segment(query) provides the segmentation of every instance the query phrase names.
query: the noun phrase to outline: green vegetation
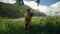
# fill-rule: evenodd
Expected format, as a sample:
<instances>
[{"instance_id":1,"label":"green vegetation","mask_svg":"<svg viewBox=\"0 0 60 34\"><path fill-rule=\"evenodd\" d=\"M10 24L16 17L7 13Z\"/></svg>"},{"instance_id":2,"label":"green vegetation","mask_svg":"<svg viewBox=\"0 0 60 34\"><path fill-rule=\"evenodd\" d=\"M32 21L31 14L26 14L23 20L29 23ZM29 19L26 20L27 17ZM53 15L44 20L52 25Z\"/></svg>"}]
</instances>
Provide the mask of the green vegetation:
<instances>
[{"instance_id":1,"label":"green vegetation","mask_svg":"<svg viewBox=\"0 0 60 34\"><path fill-rule=\"evenodd\" d=\"M52 16L54 17L48 16L50 17L33 17L32 22L32 28L30 29L25 30L24 27L24 22L23 24L24 18L12 19L0 19L0 34L60 34L60 16L58 17Z\"/></svg>"},{"instance_id":2,"label":"green vegetation","mask_svg":"<svg viewBox=\"0 0 60 34\"><path fill-rule=\"evenodd\" d=\"M14 4L7 4L0 2L0 16L6 17L9 18L19 18L24 16L24 14L28 8L32 9L30 7L25 5L19 6L18 3Z\"/></svg>"},{"instance_id":3,"label":"green vegetation","mask_svg":"<svg viewBox=\"0 0 60 34\"><path fill-rule=\"evenodd\" d=\"M28 30L25 30L24 25L24 18L19 18L24 16L24 14L29 7L31 9L30 7L25 5L19 6L18 3L14 4L7 4L0 2L0 34L60 34L60 16L56 17L58 16L47 16L43 13L32 9L33 11L35 12L33 12L35 17L33 17L32 20L32 27L27 29ZM36 17L37 16L44 16L46 17ZM17 19L14 19L15 18Z\"/></svg>"},{"instance_id":4,"label":"green vegetation","mask_svg":"<svg viewBox=\"0 0 60 34\"><path fill-rule=\"evenodd\" d=\"M0 2L0 16L8 18L19 18L23 17L27 9L30 8L32 11L33 9L32 10L29 6L25 5L21 5L20 7L18 3L12 4L8 4ZM42 15L45 16L47 16L43 13L42 12L41 15L40 14L40 12L37 11L36 13L34 9L34 15L37 16L42 16Z\"/></svg>"}]
</instances>

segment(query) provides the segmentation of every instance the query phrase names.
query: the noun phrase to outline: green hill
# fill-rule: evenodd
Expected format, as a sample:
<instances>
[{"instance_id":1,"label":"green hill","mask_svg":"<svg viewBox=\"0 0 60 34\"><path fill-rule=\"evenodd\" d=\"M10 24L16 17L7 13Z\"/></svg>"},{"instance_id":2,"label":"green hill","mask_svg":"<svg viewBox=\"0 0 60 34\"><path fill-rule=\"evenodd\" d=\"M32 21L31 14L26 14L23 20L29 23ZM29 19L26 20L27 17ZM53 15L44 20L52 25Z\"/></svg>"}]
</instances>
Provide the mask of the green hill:
<instances>
[{"instance_id":1,"label":"green hill","mask_svg":"<svg viewBox=\"0 0 60 34\"><path fill-rule=\"evenodd\" d=\"M31 8L25 5L20 6L16 3L17 4L7 4L0 2L0 16L6 17L10 18L9 17L13 18L22 17L24 16L24 14L28 8Z\"/></svg>"},{"instance_id":2,"label":"green hill","mask_svg":"<svg viewBox=\"0 0 60 34\"><path fill-rule=\"evenodd\" d=\"M20 6L18 5L18 3L15 3L15 4L7 4L7 3L2 3L2 2L0 2L0 16L2 16L2 17L7 17L7 18L19 18L24 16L24 14L29 7L31 9L29 6L26 5L22 5ZM43 16L46 16L45 14L37 11L37 13L35 12L35 10L32 9L34 11L34 14L35 16L42 16L43 15ZM42 14L42 15L39 15ZM39 13L40 13L40 14Z\"/></svg>"}]
</instances>

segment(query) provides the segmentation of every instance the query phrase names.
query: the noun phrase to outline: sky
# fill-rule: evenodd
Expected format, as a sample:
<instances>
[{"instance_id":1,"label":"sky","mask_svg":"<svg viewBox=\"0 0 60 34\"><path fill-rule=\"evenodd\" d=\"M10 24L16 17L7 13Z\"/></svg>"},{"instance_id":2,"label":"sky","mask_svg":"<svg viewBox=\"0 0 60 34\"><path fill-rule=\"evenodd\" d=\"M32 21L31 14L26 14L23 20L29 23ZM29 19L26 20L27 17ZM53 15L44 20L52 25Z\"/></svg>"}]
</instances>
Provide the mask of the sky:
<instances>
[{"instance_id":1,"label":"sky","mask_svg":"<svg viewBox=\"0 0 60 34\"><path fill-rule=\"evenodd\" d=\"M57 2L60 1L60 0L40 0L40 4L43 5L47 5L48 6Z\"/></svg>"},{"instance_id":2,"label":"sky","mask_svg":"<svg viewBox=\"0 0 60 34\"><path fill-rule=\"evenodd\" d=\"M32 9L37 10L44 13L49 16L49 15L54 16L52 15L56 15L56 12L59 16L60 14L60 0L40 0L40 5L38 7L37 4L35 1L26 1L24 0L24 4L27 5L32 8ZM8 3L13 4L17 1L15 0L0 0L0 2Z\"/></svg>"}]
</instances>

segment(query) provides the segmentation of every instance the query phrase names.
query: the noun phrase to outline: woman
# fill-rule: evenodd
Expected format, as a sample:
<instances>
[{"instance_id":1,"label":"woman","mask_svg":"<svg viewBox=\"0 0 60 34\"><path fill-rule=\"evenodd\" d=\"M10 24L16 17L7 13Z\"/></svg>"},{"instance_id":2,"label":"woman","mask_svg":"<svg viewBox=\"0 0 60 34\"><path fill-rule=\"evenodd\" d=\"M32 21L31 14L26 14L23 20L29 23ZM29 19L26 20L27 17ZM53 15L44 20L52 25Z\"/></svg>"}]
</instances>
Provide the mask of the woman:
<instances>
[{"instance_id":1,"label":"woman","mask_svg":"<svg viewBox=\"0 0 60 34\"><path fill-rule=\"evenodd\" d=\"M31 26L32 26L32 14L29 8L25 14L25 29L26 29Z\"/></svg>"}]
</instances>

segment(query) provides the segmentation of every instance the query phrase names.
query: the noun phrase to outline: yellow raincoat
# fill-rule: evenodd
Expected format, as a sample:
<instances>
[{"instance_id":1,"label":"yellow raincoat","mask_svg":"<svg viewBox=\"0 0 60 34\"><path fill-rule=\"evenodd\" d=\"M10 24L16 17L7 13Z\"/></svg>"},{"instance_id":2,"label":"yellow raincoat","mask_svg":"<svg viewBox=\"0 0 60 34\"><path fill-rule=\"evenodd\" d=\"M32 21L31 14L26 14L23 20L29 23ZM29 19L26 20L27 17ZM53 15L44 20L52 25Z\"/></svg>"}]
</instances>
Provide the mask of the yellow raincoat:
<instances>
[{"instance_id":1,"label":"yellow raincoat","mask_svg":"<svg viewBox=\"0 0 60 34\"><path fill-rule=\"evenodd\" d=\"M30 22L29 26L30 25L31 27L32 23L32 17L30 16L26 13L25 12L24 19L24 23L26 26L26 19L31 19L29 20Z\"/></svg>"}]
</instances>

